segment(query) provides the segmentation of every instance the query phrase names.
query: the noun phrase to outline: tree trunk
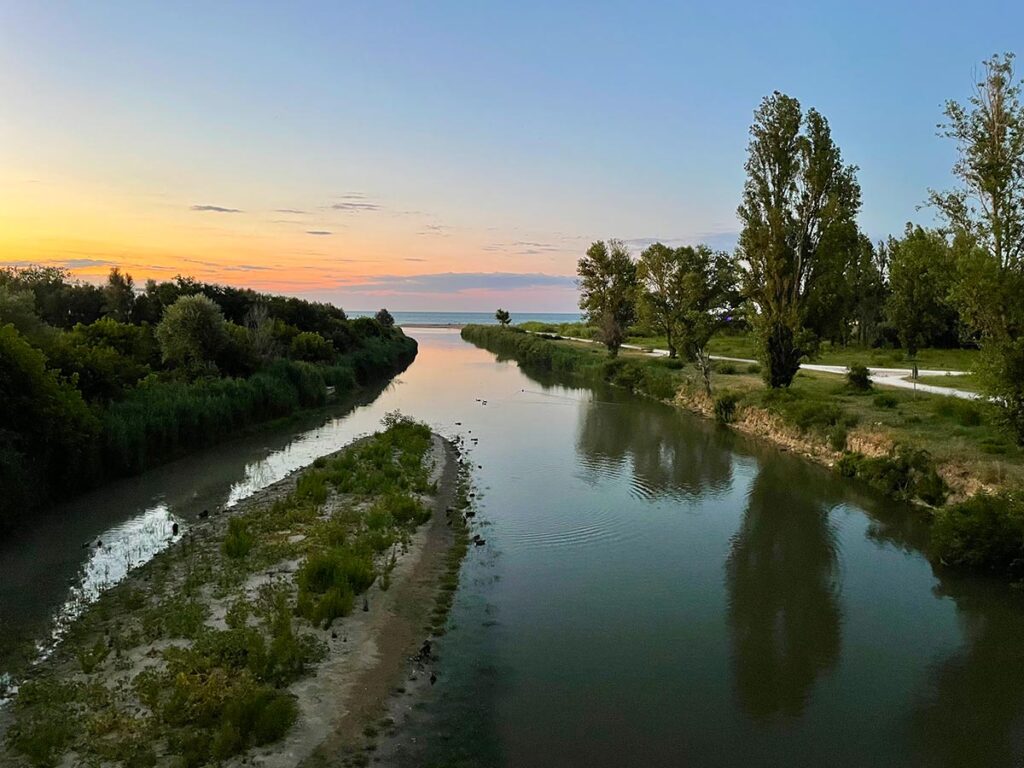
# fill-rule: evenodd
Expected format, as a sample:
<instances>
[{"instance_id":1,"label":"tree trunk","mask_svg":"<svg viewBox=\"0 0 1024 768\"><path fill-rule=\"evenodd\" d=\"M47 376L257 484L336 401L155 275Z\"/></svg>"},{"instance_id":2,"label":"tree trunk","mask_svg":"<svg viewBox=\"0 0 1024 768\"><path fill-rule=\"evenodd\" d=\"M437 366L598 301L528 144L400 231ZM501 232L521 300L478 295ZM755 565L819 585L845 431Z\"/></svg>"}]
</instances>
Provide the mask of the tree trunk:
<instances>
[{"instance_id":1,"label":"tree trunk","mask_svg":"<svg viewBox=\"0 0 1024 768\"><path fill-rule=\"evenodd\" d=\"M705 390L708 397L712 397L711 372L711 361L710 356L705 349L698 349L695 353L695 362L702 376Z\"/></svg>"}]
</instances>

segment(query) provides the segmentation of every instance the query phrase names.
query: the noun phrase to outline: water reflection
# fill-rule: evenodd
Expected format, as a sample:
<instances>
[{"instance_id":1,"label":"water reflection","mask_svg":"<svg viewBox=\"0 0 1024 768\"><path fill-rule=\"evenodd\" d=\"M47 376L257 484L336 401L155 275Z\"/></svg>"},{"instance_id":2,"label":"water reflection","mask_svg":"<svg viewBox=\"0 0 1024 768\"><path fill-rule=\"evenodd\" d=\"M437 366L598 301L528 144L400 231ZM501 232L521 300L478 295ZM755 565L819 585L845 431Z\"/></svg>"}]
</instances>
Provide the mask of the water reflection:
<instances>
[{"instance_id":1,"label":"water reflection","mask_svg":"<svg viewBox=\"0 0 1024 768\"><path fill-rule=\"evenodd\" d=\"M841 613L835 538L829 522L827 506L807 492L815 484L807 469L793 463L770 462L762 465L751 487L740 526L732 540L726 566L726 580L728 591L728 622L731 635L736 694L743 709L756 719L779 715L794 717L802 712L817 678L837 664L841 646Z\"/></svg>"},{"instance_id":2,"label":"water reflection","mask_svg":"<svg viewBox=\"0 0 1024 768\"><path fill-rule=\"evenodd\" d=\"M618 471L631 464L631 491L642 499L704 496L727 489L731 485L732 455L720 447L721 438L710 424L695 424L691 418L685 426L681 422L687 415L672 413L658 403L638 400L620 390L599 389L582 416L578 429L577 449L585 468L582 479L594 485L611 470Z\"/></svg>"},{"instance_id":3,"label":"water reflection","mask_svg":"<svg viewBox=\"0 0 1024 768\"><path fill-rule=\"evenodd\" d=\"M1024 618L1020 600L1008 601L993 593L992 585L966 579L946 577L936 589L938 595L951 597L956 603L964 637L962 649L933 666L931 679L910 719L917 765L950 768L981 766L1018 766L1024 764Z\"/></svg>"}]
</instances>

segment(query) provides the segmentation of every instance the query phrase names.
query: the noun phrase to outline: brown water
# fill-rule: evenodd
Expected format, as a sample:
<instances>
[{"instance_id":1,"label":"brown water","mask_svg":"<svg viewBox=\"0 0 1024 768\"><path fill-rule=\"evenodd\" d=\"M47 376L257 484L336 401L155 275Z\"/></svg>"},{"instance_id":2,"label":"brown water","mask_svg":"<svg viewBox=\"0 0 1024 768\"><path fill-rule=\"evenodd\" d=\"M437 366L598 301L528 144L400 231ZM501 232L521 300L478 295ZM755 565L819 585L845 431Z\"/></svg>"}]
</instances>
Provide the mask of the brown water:
<instances>
[{"instance_id":1,"label":"brown water","mask_svg":"<svg viewBox=\"0 0 1024 768\"><path fill-rule=\"evenodd\" d=\"M670 408L611 389L584 389L548 376L532 375L462 341L455 332L416 330L420 356L400 380L368 404L272 435L225 446L82 499L76 519L1 546L0 626L12 635L57 613L84 584L96 548L80 549L81 542L102 536L105 548L124 534L122 551L142 559L172 517L187 523L200 509L239 498L375 427L385 412L398 408L447 434L480 440L471 448L484 548L473 548L465 562L448 633L440 644L440 679L415 713L397 762L410 765L583 766L1020 766L1024 761L1024 599L999 584L936 572L920 551L925 533L912 513L822 469Z\"/></svg>"}]
</instances>

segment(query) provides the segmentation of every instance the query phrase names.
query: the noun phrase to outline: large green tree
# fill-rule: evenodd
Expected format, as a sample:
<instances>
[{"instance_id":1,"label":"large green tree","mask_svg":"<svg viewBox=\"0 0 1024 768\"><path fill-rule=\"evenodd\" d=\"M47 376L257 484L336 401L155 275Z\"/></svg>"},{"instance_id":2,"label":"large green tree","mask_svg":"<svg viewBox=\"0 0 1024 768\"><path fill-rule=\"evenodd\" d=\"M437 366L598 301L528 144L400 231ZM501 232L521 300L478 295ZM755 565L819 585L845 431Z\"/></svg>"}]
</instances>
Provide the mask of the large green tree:
<instances>
[{"instance_id":1,"label":"large green tree","mask_svg":"<svg viewBox=\"0 0 1024 768\"><path fill-rule=\"evenodd\" d=\"M579 306L588 322L597 327L600 338L613 358L617 355L629 327L636 319L637 268L626 247L620 240L596 241L588 249L585 256L579 260L577 270L580 293Z\"/></svg>"},{"instance_id":2,"label":"large green tree","mask_svg":"<svg viewBox=\"0 0 1024 768\"><path fill-rule=\"evenodd\" d=\"M185 369L188 373L193 374L215 369L218 355L228 342L225 318L219 306L203 294L180 297L166 309L155 333L160 346L163 359L166 363Z\"/></svg>"},{"instance_id":3,"label":"large green tree","mask_svg":"<svg viewBox=\"0 0 1024 768\"><path fill-rule=\"evenodd\" d=\"M949 299L955 275L955 267L953 251L942 232L916 227L908 223L903 238L890 238L887 247L889 262L889 294L886 306L886 314L908 356L914 357L919 349L926 346L950 346L958 341L958 316Z\"/></svg>"},{"instance_id":4,"label":"large green tree","mask_svg":"<svg viewBox=\"0 0 1024 768\"><path fill-rule=\"evenodd\" d=\"M860 190L854 166L844 164L825 117L812 108L804 114L798 100L776 91L762 101L751 127L743 199L737 212L743 223L738 249L745 268L745 292L754 308L754 322L764 363L766 382L773 387L788 387L799 368L801 358L814 352L817 336L805 325L809 297L812 293L824 246L851 230L860 208Z\"/></svg>"},{"instance_id":5,"label":"large green tree","mask_svg":"<svg viewBox=\"0 0 1024 768\"><path fill-rule=\"evenodd\" d=\"M638 307L640 319L652 329L665 335L670 358L677 357L677 340L682 321L683 309L680 304L680 270L676 250L656 241L641 252L637 263L638 293Z\"/></svg>"},{"instance_id":6,"label":"large green tree","mask_svg":"<svg viewBox=\"0 0 1024 768\"><path fill-rule=\"evenodd\" d=\"M702 375L705 391L711 396L711 361L708 345L713 336L726 325L738 302L737 279L734 261L726 253L712 251L708 246L676 248L676 258L678 265L678 302L682 311L679 338L681 346L687 357L695 363Z\"/></svg>"},{"instance_id":7,"label":"large green tree","mask_svg":"<svg viewBox=\"0 0 1024 768\"><path fill-rule=\"evenodd\" d=\"M945 111L946 121L940 128L943 135L954 140L959 155L952 169L961 186L949 192L932 192L930 198L954 230L973 241L974 246L962 249L954 297L965 320L981 334L983 355L982 374L987 390L1001 403L1018 440L1024 444L1024 109L1020 101L1020 87L1014 76L1012 53L985 60L981 79L967 103L948 101Z\"/></svg>"}]
</instances>

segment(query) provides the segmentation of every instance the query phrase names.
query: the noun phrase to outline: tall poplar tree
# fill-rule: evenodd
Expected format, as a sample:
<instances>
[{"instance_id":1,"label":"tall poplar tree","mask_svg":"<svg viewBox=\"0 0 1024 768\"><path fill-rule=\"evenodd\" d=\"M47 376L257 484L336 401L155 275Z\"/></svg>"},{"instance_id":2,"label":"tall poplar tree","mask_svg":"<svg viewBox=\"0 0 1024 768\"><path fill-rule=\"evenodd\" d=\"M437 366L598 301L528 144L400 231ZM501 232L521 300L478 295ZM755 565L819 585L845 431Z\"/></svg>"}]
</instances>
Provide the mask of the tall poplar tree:
<instances>
[{"instance_id":1,"label":"tall poplar tree","mask_svg":"<svg viewBox=\"0 0 1024 768\"><path fill-rule=\"evenodd\" d=\"M739 252L744 269L744 290L754 309L754 319L767 383L772 387L789 387L803 357L814 353L818 340L805 323L808 304L822 252L822 246L853 226L860 208L860 190L854 165L844 165L825 118L813 108L804 115L798 100L776 91L761 102L751 128L743 198L738 213L744 225L739 240Z\"/></svg>"},{"instance_id":2,"label":"tall poplar tree","mask_svg":"<svg viewBox=\"0 0 1024 768\"><path fill-rule=\"evenodd\" d=\"M940 126L940 134L954 140L959 154L952 171L962 185L951 192L932 192L930 198L962 241L973 241L972 246L960 249L958 281L952 295L963 317L982 336L982 380L987 390L1005 409L1006 417L1019 442L1024 443L1024 109L1020 102L1020 87L1015 78L1012 53L984 61L982 78L966 105L950 100L944 112L948 121Z\"/></svg>"}]
</instances>

